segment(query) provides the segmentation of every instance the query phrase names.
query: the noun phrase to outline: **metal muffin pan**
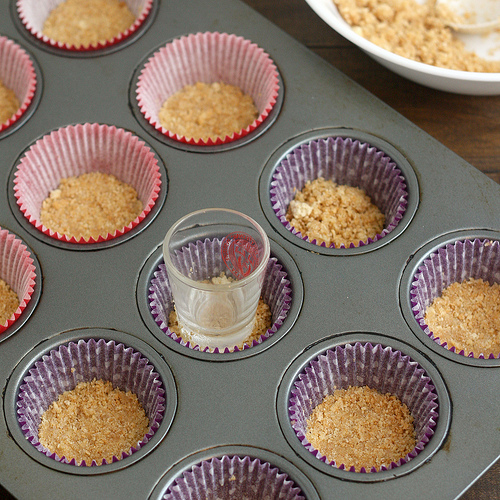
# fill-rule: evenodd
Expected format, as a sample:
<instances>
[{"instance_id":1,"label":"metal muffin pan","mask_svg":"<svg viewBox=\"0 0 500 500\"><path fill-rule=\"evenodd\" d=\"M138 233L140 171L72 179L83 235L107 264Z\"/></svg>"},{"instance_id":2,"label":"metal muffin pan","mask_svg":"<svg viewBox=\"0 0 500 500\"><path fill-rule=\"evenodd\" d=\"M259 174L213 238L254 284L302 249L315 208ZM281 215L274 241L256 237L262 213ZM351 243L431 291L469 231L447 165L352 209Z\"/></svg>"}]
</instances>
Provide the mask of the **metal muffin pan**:
<instances>
[{"instance_id":1,"label":"metal muffin pan","mask_svg":"<svg viewBox=\"0 0 500 500\"><path fill-rule=\"evenodd\" d=\"M498 234L500 206L499 186L238 0L170 2L157 0L148 20L134 37L101 52L73 54L46 47L30 36L16 18L15 0L0 3L0 33L21 45L32 56L39 80L35 97L26 120L0 137L0 187L0 226L18 236L34 255L39 276L30 308L0 339L0 383L3 401L0 422L0 484L18 499L52 498L56 495L80 498L160 498L179 472L205 459L227 455L249 456L268 462L286 473L308 499L353 498L421 498L438 491L440 498L458 498L500 455L498 384L500 373L496 359L465 362L419 334L408 313L408 280L414 266L436 244L460 234ZM380 339L393 348L413 354L438 382L445 414L428 446L433 450L402 469L368 474L360 481L346 470L334 475L298 451L283 421L283 399L296 365L325 345L341 345L356 337ZM34 457L29 443L19 442L15 405L20 378L44 349L62 339L103 335L127 339L167 372L177 396L170 426L152 446L96 473L75 473L76 467L65 463L47 467L48 456ZM216 205L237 209L258 220L272 239L272 251L288 271L293 293L289 315L275 335L256 347L234 354L187 353L187 348L168 340L148 313L148 281L161 259L161 243L170 224L191 211ZM106 245L55 245L23 219L14 200L12 173L26 148L52 130L78 123L104 123L131 131L152 148L160 164L162 187L155 210L134 230ZM167 142L145 124L134 103L136 78L143 63L156 48L181 35L207 31L227 32L243 36L265 50L276 64L280 78L280 95L274 116L261 130L228 148L198 149ZM290 235L277 223L267 194L273 170L284 154L308 139L337 134L361 139L383 149L399 165L408 186L408 208L395 234L359 249L321 249Z\"/></svg>"}]
</instances>

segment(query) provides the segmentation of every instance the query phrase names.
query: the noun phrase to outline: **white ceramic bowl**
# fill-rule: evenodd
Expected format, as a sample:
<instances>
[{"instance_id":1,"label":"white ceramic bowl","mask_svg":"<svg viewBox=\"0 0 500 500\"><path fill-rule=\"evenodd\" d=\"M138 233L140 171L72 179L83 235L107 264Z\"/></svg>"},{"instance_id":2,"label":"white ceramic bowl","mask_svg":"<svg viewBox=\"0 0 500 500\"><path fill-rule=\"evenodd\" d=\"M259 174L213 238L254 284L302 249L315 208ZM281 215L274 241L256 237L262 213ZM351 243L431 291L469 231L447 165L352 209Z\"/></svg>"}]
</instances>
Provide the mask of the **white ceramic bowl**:
<instances>
[{"instance_id":1,"label":"white ceramic bowl","mask_svg":"<svg viewBox=\"0 0 500 500\"><path fill-rule=\"evenodd\" d=\"M343 19L332 0L305 0L319 17L341 35L356 45L368 55L390 70L408 79L425 86L444 91L461 94L478 95L500 95L500 73L482 73L461 71L442 68L414 61L395 54L376 45L357 34L353 30ZM487 35L473 34L457 34L465 43L467 48L481 56L500 60L500 32L494 32Z\"/></svg>"}]
</instances>

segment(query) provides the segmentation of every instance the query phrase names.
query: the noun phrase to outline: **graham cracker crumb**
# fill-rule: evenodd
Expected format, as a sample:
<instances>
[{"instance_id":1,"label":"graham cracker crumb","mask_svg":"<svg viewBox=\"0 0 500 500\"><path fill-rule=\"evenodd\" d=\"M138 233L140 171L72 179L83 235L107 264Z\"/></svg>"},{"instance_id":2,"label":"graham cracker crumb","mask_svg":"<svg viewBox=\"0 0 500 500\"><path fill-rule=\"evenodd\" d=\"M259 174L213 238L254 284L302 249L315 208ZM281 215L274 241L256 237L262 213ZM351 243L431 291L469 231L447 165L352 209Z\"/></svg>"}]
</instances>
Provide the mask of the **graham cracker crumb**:
<instances>
[{"instance_id":1,"label":"graham cracker crumb","mask_svg":"<svg viewBox=\"0 0 500 500\"><path fill-rule=\"evenodd\" d=\"M43 34L56 41L77 47L86 47L111 40L132 26L135 21L135 17L124 1L114 0L65 0L52 10L45 21L42 30Z\"/></svg>"},{"instance_id":2,"label":"graham cracker crumb","mask_svg":"<svg viewBox=\"0 0 500 500\"><path fill-rule=\"evenodd\" d=\"M385 220L384 214L372 203L370 198L362 189L344 185L339 185L332 181L320 177L312 181L308 181L301 191L297 191L287 210L286 218L295 229L312 241L316 239L318 246L324 242L329 247L333 242L337 248L343 243L347 248L351 243L357 247L360 241L367 241L383 231Z\"/></svg>"},{"instance_id":3,"label":"graham cracker crumb","mask_svg":"<svg viewBox=\"0 0 500 500\"><path fill-rule=\"evenodd\" d=\"M158 114L161 125L167 130L190 139L207 141L209 139L224 138L242 130L252 123L260 115L251 97L235 86L219 82L209 84L198 82L194 85L187 85L167 99L163 104Z\"/></svg>"},{"instance_id":4,"label":"graham cracker crumb","mask_svg":"<svg viewBox=\"0 0 500 500\"><path fill-rule=\"evenodd\" d=\"M450 69L475 72L500 72L500 61L488 61L467 50L464 44L446 24L450 17L449 11L445 9L436 7L435 0L427 0L423 5L413 0L333 0L343 18L352 28L354 32L375 44L398 55L427 64Z\"/></svg>"},{"instance_id":5,"label":"graham cracker crumb","mask_svg":"<svg viewBox=\"0 0 500 500\"><path fill-rule=\"evenodd\" d=\"M40 216L41 222L50 229L70 237L89 239L92 236L95 240L100 236L105 236L123 228L136 218L142 212L143 206L134 188L118 180L115 176L98 172L93 172L62 179L59 187L51 192L48 198L43 201Z\"/></svg>"},{"instance_id":6,"label":"graham cracker crumb","mask_svg":"<svg viewBox=\"0 0 500 500\"><path fill-rule=\"evenodd\" d=\"M496 283L490 284L480 279L472 278L461 283L456 282L444 289L440 297L437 297L427 309L425 315L425 321L435 337L439 337L440 341L448 343L448 348L454 347L459 351L463 350L466 356L471 353L496 356L500 355L500 284Z\"/></svg>"},{"instance_id":7,"label":"graham cracker crumb","mask_svg":"<svg viewBox=\"0 0 500 500\"><path fill-rule=\"evenodd\" d=\"M132 447L136 447L149 430L149 421L135 394L123 391L117 388L113 389L111 382L94 379L90 382L81 382L73 390L64 392L43 414L39 428L39 439L41 444L60 457L65 456L68 460L75 459L79 465L84 459L89 467L94 459L99 466L105 458L109 464L114 456L121 460L123 452L129 452Z\"/></svg>"},{"instance_id":8,"label":"graham cracker crumb","mask_svg":"<svg viewBox=\"0 0 500 500\"><path fill-rule=\"evenodd\" d=\"M0 124L7 122L12 116L16 113L20 106L19 100L17 98L14 91L6 87L0 79Z\"/></svg>"},{"instance_id":9,"label":"graham cracker crumb","mask_svg":"<svg viewBox=\"0 0 500 500\"><path fill-rule=\"evenodd\" d=\"M363 466L368 472L372 467L390 466L391 462L396 462L412 451L416 444L415 432L412 417L407 407L396 396L389 394L381 394L377 390L364 386L337 390L332 394L327 396L313 411L307 422L306 438L314 447L330 461L335 461L338 467L343 463L347 469L353 466L358 473Z\"/></svg>"},{"instance_id":10,"label":"graham cracker crumb","mask_svg":"<svg viewBox=\"0 0 500 500\"><path fill-rule=\"evenodd\" d=\"M19 299L17 295L11 288L4 280L0 278L0 325L5 325L7 322L15 312L19 306Z\"/></svg>"}]
</instances>

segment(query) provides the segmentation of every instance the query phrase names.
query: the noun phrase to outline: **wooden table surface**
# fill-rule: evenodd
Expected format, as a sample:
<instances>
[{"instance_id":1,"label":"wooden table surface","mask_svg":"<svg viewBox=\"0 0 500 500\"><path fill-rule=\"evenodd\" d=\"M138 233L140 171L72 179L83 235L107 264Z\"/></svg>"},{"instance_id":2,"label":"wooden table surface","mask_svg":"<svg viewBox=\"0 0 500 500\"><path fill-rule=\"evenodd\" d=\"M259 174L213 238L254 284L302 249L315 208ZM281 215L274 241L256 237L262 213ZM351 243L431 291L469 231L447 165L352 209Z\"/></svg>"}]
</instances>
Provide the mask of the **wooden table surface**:
<instances>
[{"instance_id":1,"label":"wooden table surface","mask_svg":"<svg viewBox=\"0 0 500 500\"><path fill-rule=\"evenodd\" d=\"M500 96L470 96L448 93L424 87L403 78L388 70L370 58L353 44L338 34L319 18L304 0L243 0L251 7L397 111L475 167L500 184ZM500 500L500 460L462 496L461 500ZM439 493L434 498L439 499Z\"/></svg>"}]
</instances>

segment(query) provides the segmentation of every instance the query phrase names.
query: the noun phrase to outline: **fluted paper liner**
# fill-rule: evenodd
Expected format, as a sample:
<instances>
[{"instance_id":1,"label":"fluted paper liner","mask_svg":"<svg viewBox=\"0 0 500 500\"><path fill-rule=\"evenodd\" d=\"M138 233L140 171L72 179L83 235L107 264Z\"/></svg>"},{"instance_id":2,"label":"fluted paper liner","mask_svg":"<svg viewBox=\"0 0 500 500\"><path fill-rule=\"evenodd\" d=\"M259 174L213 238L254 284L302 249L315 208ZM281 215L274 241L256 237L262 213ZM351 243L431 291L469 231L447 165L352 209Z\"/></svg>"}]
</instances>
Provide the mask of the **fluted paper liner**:
<instances>
[{"instance_id":1,"label":"fluted paper liner","mask_svg":"<svg viewBox=\"0 0 500 500\"><path fill-rule=\"evenodd\" d=\"M181 37L167 44L156 52L145 65L140 75L136 91L139 107L146 120L157 130L173 140L202 146L227 143L242 138L254 130L266 119L276 102L279 89L277 69L267 53L249 40L232 34L213 32L204 32ZM165 100L187 85L193 85L199 82L209 84L221 81L240 88L244 93L251 96L260 115L246 128L231 135L205 141L201 139L197 140L178 135L166 129L161 125L158 114Z\"/></svg>"},{"instance_id":2,"label":"fluted paper liner","mask_svg":"<svg viewBox=\"0 0 500 500\"><path fill-rule=\"evenodd\" d=\"M19 302L19 306L6 323L0 326L0 334L2 333L15 323L30 301L33 293L37 278L31 255L26 246L21 240L7 230L0 228L0 278L4 280L18 296Z\"/></svg>"},{"instance_id":3,"label":"fluted paper liner","mask_svg":"<svg viewBox=\"0 0 500 500\"><path fill-rule=\"evenodd\" d=\"M316 406L320 404L327 395L333 394L336 389L346 389L352 386L367 386L383 394L389 393L398 397L401 402L407 405L414 420L417 445L412 451L399 461L382 466L377 470L374 466L368 471L363 467L360 472L376 472L395 468L415 458L423 449L434 433L438 415L438 398L432 381L426 374L423 368L408 356L387 346L376 344L358 342L336 347L324 352L306 366L295 382L289 398L289 416L291 424L300 442L318 459L340 469L346 469L345 465L331 462L310 444L306 438L307 420ZM349 471L355 472L355 468L351 467Z\"/></svg>"},{"instance_id":4,"label":"fluted paper liner","mask_svg":"<svg viewBox=\"0 0 500 500\"><path fill-rule=\"evenodd\" d=\"M0 36L0 79L5 87L13 91L21 105L16 112L5 122L0 124L0 132L8 128L18 121L26 111L31 103L37 86L37 79L33 64L30 57L24 49L10 39L4 36Z\"/></svg>"},{"instance_id":5,"label":"fluted paper liner","mask_svg":"<svg viewBox=\"0 0 500 500\"><path fill-rule=\"evenodd\" d=\"M69 44L50 38L42 32L44 24L51 11L65 0L17 0L16 4L19 17L27 30L36 38L49 46L70 51L91 51L106 48L114 45L124 40L136 32L146 19L152 7L154 0L124 0L130 10L135 17L135 20L129 28L109 40L102 41L86 46L77 46Z\"/></svg>"},{"instance_id":6,"label":"fluted paper liner","mask_svg":"<svg viewBox=\"0 0 500 500\"><path fill-rule=\"evenodd\" d=\"M292 227L286 218L287 210L297 191L301 191L307 182L322 177L341 185L346 185L363 189L373 202L385 216L385 227L381 233L365 241L360 241L357 246L352 242L350 247L367 245L381 239L394 230L406 211L408 195L404 178L396 164L386 153L367 143L363 143L356 139L341 137L330 137L303 144L287 154L277 167L273 175L270 190L270 198L273 209L280 222L293 234L307 242L317 244L316 240L311 240ZM336 248L333 242L329 248ZM326 246L324 242L320 246ZM346 248L342 244L340 248Z\"/></svg>"},{"instance_id":7,"label":"fluted paper liner","mask_svg":"<svg viewBox=\"0 0 500 500\"><path fill-rule=\"evenodd\" d=\"M141 223L152 209L158 197L161 183L161 176L155 155L144 142L130 132L112 126L86 123L70 126L56 130L38 140L25 154L18 165L14 180L14 192L19 208L29 222L44 234L61 241L75 243L94 243L110 240L126 233ZM42 203L64 178L81 175L90 172L99 172L116 176L119 180L134 187L143 205L142 213L125 227L117 228L115 232L102 235L97 238L79 238L55 232L43 225L40 218Z\"/></svg>"},{"instance_id":8,"label":"fluted paper liner","mask_svg":"<svg viewBox=\"0 0 500 500\"><path fill-rule=\"evenodd\" d=\"M500 282L500 242L495 240L468 239L451 243L440 248L422 262L413 278L410 291L412 311L418 323L427 336L443 347L460 355L466 355L463 350L458 351L454 346L449 346L436 337L425 322L426 311L436 297L440 297L444 289L456 282L463 282L471 278L480 279L492 285ZM495 358L494 353L478 353L471 352L467 357L483 359L487 357L491 359Z\"/></svg>"},{"instance_id":9,"label":"fluted paper liner","mask_svg":"<svg viewBox=\"0 0 500 500\"><path fill-rule=\"evenodd\" d=\"M163 500L193 500L224 499L228 498L251 500L276 499L285 500L306 500L298 486L283 472L268 462L263 462L257 458L224 455L204 461L183 472L173 483L162 497Z\"/></svg>"},{"instance_id":10,"label":"fluted paper liner","mask_svg":"<svg viewBox=\"0 0 500 500\"><path fill-rule=\"evenodd\" d=\"M18 421L25 436L38 451L55 460L64 463L83 466L90 465L94 466L98 465L94 460L88 465L83 461L77 464L74 458L60 457L42 445L38 439L38 430L42 415L62 392L73 390L79 382L89 382L94 379L108 381L123 391L130 391L137 396L149 420L150 427L145 437L127 452L123 452L121 457L113 457L113 462L127 457L146 445L159 427L165 410L165 392L160 378L154 367L141 353L114 341L96 340L71 342L51 351L36 362L24 379L19 389L17 408ZM103 459L102 466L108 463Z\"/></svg>"},{"instance_id":11,"label":"fluted paper liner","mask_svg":"<svg viewBox=\"0 0 500 500\"><path fill-rule=\"evenodd\" d=\"M251 345L245 343L243 347L245 349L258 345L276 333L287 316L290 306L292 292L286 271L275 257L271 257L268 262L262 287L261 296L271 310L273 325L258 341L253 340ZM168 336L180 344L192 349L200 350L200 346L187 343L168 328L168 321L169 315L173 308L174 304L165 264L162 261L154 272L149 289L149 304L151 313L161 330ZM202 280L209 277L209 269L216 269L210 275L218 275L226 268L221 256L221 241L216 239L199 241L184 248L182 253L184 270L194 272L193 280ZM225 353L241 350L236 346L232 349L224 348ZM220 348L215 348L213 352L218 353ZM211 351L208 346L203 351Z\"/></svg>"}]
</instances>

